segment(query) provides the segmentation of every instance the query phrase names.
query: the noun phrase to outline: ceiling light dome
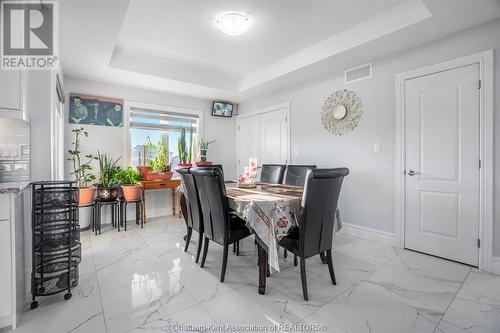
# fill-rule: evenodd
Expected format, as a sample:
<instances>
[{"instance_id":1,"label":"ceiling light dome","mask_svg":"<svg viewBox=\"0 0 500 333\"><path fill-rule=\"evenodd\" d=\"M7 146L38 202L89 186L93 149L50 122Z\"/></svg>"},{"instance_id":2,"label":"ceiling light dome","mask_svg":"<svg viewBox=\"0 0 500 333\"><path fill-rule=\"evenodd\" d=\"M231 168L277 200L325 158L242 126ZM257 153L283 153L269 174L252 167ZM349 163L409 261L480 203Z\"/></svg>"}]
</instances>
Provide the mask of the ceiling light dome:
<instances>
[{"instance_id":1,"label":"ceiling light dome","mask_svg":"<svg viewBox=\"0 0 500 333\"><path fill-rule=\"evenodd\" d=\"M219 14L216 18L215 22L218 28L223 32L227 34L232 36L236 36L241 34L248 30L250 23L249 17L244 14L236 12L226 12Z\"/></svg>"}]
</instances>

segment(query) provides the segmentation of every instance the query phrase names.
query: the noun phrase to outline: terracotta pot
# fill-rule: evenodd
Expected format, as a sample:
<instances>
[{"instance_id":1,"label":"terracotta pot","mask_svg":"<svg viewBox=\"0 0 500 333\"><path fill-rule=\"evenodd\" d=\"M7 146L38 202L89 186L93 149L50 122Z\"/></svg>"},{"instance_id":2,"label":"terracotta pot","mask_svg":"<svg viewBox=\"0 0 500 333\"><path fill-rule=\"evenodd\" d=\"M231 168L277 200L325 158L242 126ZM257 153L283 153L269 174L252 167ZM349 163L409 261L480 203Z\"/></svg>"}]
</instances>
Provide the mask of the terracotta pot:
<instances>
[{"instance_id":1,"label":"terracotta pot","mask_svg":"<svg viewBox=\"0 0 500 333\"><path fill-rule=\"evenodd\" d=\"M169 180L172 178L173 172L164 172L160 173L154 172L149 173L151 181L152 180Z\"/></svg>"},{"instance_id":2,"label":"terracotta pot","mask_svg":"<svg viewBox=\"0 0 500 333\"><path fill-rule=\"evenodd\" d=\"M106 202L110 201L114 201L117 199L118 195L118 188L103 188L101 187L97 189L98 196L101 201L106 201Z\"/></svg>"},{"instance_id":3,"label":"terracotta pot","mask_svg":"<svg viewBox=\"0 0 500 333\"><path fill-rule=\"evenodd\" d=\"M178 166L181 167L192 167L192 163L179 163Z\"/></svg>"},{"instance_id":4,"label":"terracotta pot","mask_svg":"<svg viewBox=\"0 0 500 333\"><path fill-rule=\"evenodd\" d=\"M125 185L121 185L121 187L125 201L135 201L140 199L142 194L142 186L140 185L132 184L129 184Z\"/></svg>"},{"instance_id":5,"label":"terracotta pot","mask_svg":"<svg viewBox=\"0 0 500 333\"><path fill-rule=\"evenodd\" d=\"M199 161L195 162L195 165L198 166L208 166L213 164L213 162L211 161Z\"/></svg>"},{"instance_id":6,"label":"terracotta pot","mask_svg":"<svg viewBox=\"0 0 500 333\"><path fill-rule=\"evenodd\" d=\"M79 188L79 206L85 206L91 204L94 200L96 192L96 188L94 187L85 187L83 188Z\"/></svg>"},{"instance_id":7,"label":"terracotta pot","mask_svg":"<svg viewBox=\"0 0 500 333\"><path fill-rule=\"evenodd\" d=\"M150 174L152 171L152 167L148 166L137 166L138 171L139 170L141 177L142 180L151 180L150 175Z\"/></svg>"}]
</instances>

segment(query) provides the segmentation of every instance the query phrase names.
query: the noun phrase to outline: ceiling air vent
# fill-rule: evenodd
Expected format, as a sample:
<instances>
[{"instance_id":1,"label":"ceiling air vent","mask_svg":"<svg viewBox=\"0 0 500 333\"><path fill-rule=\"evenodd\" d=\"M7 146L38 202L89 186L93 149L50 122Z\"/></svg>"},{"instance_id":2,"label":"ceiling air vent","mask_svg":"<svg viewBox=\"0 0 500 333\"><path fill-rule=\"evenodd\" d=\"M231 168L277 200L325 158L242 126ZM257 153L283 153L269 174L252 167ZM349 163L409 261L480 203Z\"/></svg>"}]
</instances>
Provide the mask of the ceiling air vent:
<instances>
[{"instance_id":1,"label":"ceiling air vent","mask_svg":"<svg viewBox=\"0 0 500 333\"><path fill-rule=\"evenodd\" d=\"M372 65L373 64L369 63L364 65L349 69L344 72L345 76L345 82L346 84L365 79L373 77L372 76Z\"/></svg>"}]
</instances>

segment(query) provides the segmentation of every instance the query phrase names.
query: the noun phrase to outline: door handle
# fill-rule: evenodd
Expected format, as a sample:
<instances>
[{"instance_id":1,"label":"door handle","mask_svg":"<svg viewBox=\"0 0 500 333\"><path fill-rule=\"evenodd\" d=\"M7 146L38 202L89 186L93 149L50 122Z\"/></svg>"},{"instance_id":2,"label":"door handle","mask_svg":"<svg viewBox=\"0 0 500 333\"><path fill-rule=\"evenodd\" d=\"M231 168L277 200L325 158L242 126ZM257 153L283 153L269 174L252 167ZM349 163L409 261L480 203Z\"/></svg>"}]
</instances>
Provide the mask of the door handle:
<instances>
[{"instance_id":1,"label":"door handle","mask_svg":"<svg viewBox=\"0 0 500 333\"><path fill-rule=\"evenodd\" d=\"M409 176L413 176L418 174L422 174L419 172L417 172L413 170L409 170L408 173Z\"/></svg>"}]
</instances>

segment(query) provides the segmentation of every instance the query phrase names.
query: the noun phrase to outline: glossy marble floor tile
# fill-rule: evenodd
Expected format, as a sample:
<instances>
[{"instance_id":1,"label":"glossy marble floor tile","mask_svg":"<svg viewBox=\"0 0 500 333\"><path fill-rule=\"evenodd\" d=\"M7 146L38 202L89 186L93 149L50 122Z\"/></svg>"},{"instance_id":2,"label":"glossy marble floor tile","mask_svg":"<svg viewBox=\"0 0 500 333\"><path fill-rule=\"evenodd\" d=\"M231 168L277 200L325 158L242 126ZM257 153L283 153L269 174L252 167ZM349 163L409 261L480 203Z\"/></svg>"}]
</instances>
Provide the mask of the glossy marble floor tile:
<instances>
[{"instance_id":1,"label":"glossy marble floor tile","mask_svg":"<svg viewBox=\"0 0 500 333\"><path fill-rule=\"evenodd\" d=\"M127 231L118 231L109 225L103 226L102 234L97 236L89 231L82 231L82 259L79 284L73 291L73 298L65 302L62 294L39 299L39 309L25 311L17 332L46 332L57 333L80 332L98 333L151 332L228 332L242 329L242 324L247 332L258 332L272 324L275 332L402 332L459 332L500 332L500 276L486 274L470 267L417 253L398 249L382 244L339 234L334 241L333 259L337 285L332 284L327 265L322 264L319 255L306 260L309 301L303 301L299 267L293 265L293 255L284 258L282 249L279 256L281 272L273 272L267 280L266 295L257 294L258 273L256 248L252 236L240 242L240 257L230 252L224 284L220 282L222 247L211 242L204 269L195 262L198 235L194 232L189 250L184 252L184 221L175 217L152 218L143 230L131 222Z\"/></svg>"}]
</instances>

